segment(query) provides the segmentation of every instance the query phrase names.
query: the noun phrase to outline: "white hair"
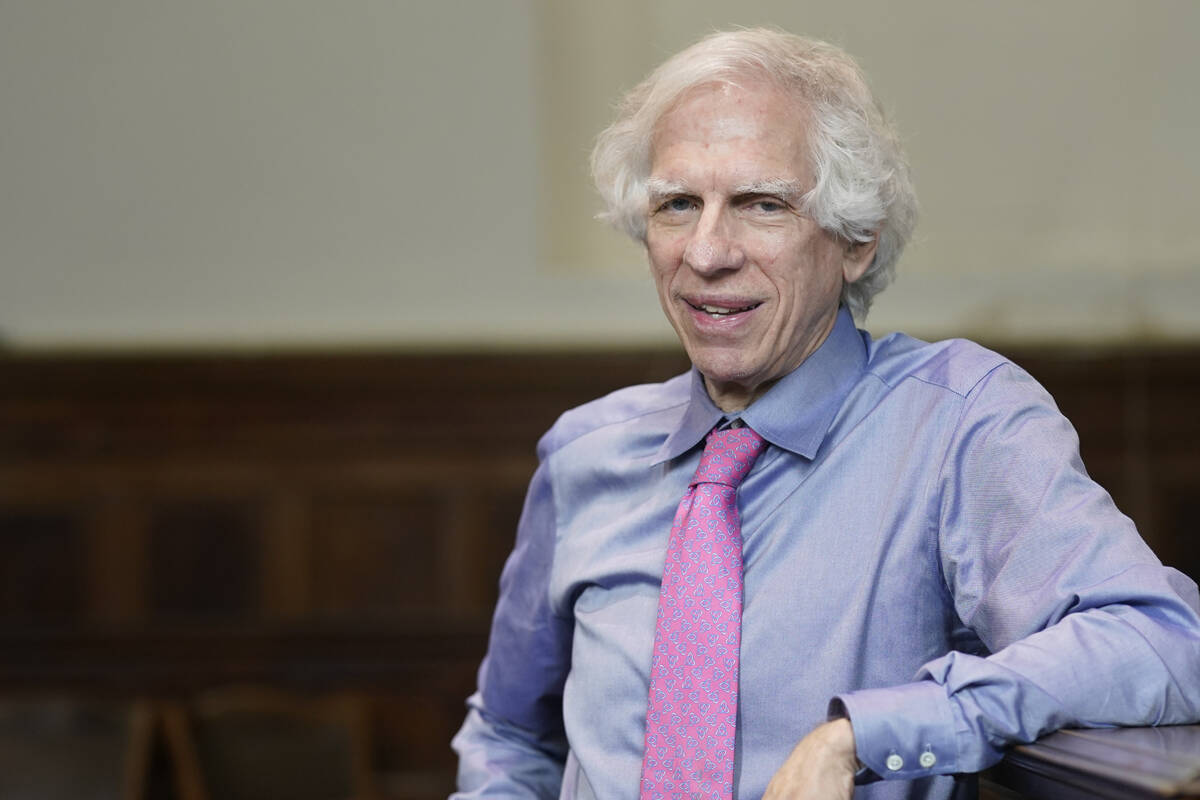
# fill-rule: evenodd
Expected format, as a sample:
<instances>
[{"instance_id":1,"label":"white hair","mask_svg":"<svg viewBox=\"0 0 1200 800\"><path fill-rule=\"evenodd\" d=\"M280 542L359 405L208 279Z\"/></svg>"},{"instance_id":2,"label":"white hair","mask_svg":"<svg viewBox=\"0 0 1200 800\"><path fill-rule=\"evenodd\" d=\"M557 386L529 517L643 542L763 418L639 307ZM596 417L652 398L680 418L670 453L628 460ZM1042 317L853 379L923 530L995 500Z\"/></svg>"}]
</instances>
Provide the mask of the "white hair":
<instances>
[{"instance_id":1,"label":"white hair","mask_svg":"<svg viewBox=\"0 0 1200 800\"><path fill-rule=\"evenodd\" d=\"M814 184L803 196L801 209L827 231L849 242L868 242L879 236L873 261L860 280L843 285L842 301L859 321L864 319L874 296L891 282L897 261L916 224L917 202L898 137L872 94L859 67L847 53L829 43L762 28L714 33L667 60L622 99L616 120L600 134L591 157L593 177L608 209L601 217L644 244L648 210L647 180L651 167L651 146L656 125L691 88L713 83L733 83L738 79L765 79L797 98L811 121L807 134Z\"/></svg>"}]
</instances>

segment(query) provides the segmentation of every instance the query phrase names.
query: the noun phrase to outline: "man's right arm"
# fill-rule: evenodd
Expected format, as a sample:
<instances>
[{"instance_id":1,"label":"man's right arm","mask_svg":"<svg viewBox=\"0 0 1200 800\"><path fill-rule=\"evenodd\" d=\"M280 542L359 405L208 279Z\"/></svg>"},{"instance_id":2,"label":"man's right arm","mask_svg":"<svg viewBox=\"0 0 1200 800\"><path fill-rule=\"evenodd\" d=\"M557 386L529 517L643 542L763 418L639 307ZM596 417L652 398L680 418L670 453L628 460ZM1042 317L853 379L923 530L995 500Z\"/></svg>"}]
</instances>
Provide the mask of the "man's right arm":
<instances>
[{"instance_id":1,"label":"man's right arm","mask_svg":"<svg viewBox=\"0 0 1200 800\"><path fill-rule=\"evenodd\" d=\"M504 569L486 658L479 669L478 690L468 701L469 715L452 744L459 755L458 792L453 797L557 798L559 794L567 748L562 718L562 691L570 663L572 621L559 616L550 605L548 588L554 556L555 507L548 467L544 461L532 480L518 530L516 545Z\"/></svg>"}]
</instances>

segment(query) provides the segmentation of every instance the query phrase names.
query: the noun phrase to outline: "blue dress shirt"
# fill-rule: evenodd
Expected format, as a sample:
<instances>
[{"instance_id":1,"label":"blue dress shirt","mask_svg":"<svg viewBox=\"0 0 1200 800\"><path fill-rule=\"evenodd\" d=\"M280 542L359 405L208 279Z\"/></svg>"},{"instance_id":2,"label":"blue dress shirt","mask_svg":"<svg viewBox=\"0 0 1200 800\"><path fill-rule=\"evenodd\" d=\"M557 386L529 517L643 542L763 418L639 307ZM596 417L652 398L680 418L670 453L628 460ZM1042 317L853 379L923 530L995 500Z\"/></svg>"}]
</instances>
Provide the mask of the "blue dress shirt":
<instances>
[{"instance_id":1,"label":"blue dress shirt","mask_svg":"<svg viewBox=\"0 0 1200 800\"><path fill-rule=\"evenodd\" d=\"M997 761L1004 746L1068 725L1149 725L1200 721L1200 602L1194 582L1160 564L1104 490L1089 479L1079 458L1076 433L1038 383L1004 358L964 340L927 344L899 334L874 342L843 310L823 346L739 416L770 443L739 490L745 563L735 798L758 798L796 743L832 712L849 715L867 777L889 779L858 787L859 798L944 798L969 794L970 783L950 776L979 770ZM659 581L673 514L699 461L704 435L723 419L694 370L663 384L631 387L564 414L539 443L540 465L532 481L513 553L505 567L489 648L464 726L457 737L460 797L637 798Z\"/></svg>"}]
</instances>

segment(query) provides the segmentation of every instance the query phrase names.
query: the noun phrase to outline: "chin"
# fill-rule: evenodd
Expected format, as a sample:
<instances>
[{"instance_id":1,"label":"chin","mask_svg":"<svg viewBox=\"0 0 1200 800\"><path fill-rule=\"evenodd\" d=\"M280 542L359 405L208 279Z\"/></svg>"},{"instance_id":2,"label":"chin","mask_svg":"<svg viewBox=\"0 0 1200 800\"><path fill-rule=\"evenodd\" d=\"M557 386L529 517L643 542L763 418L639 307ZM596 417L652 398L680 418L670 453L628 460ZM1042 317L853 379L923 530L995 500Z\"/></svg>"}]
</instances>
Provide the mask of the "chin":
<instances>
[{"instance_id":1,"label":"chin","mask_svg":"<svg viewBox=\"0 0 1200 800\"><path fill-rule=\"evenodd\" d=\"M749 389L759 382L757 365L749 364L744 359L721 353L707 353L701 352L691 356L691 360L701 374L709 381L720 384L735 384Z\"/></svg>"}]
</instances>

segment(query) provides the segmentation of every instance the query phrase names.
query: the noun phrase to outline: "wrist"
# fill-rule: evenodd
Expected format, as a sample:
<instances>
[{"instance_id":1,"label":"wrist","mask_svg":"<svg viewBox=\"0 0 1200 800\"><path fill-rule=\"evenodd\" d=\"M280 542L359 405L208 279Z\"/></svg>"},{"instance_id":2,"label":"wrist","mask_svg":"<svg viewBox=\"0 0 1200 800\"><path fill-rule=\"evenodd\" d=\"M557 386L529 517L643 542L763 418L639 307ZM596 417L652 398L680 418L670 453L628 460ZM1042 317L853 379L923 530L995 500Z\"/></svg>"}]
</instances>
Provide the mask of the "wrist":
<instances>
[{"instance_id":1,"label":"wrist","mask_svg":"<svg viewBox=\"0 0 1200 800\"><path fill-rule=\"evenodd\" d=\"M830 754L843 763L852 771L857 772L862 766L857 757L856 744L852 726L848 718L843 717L826 722L818 727L821 742L830 749Z\"/></svg>"}]
</instances>

